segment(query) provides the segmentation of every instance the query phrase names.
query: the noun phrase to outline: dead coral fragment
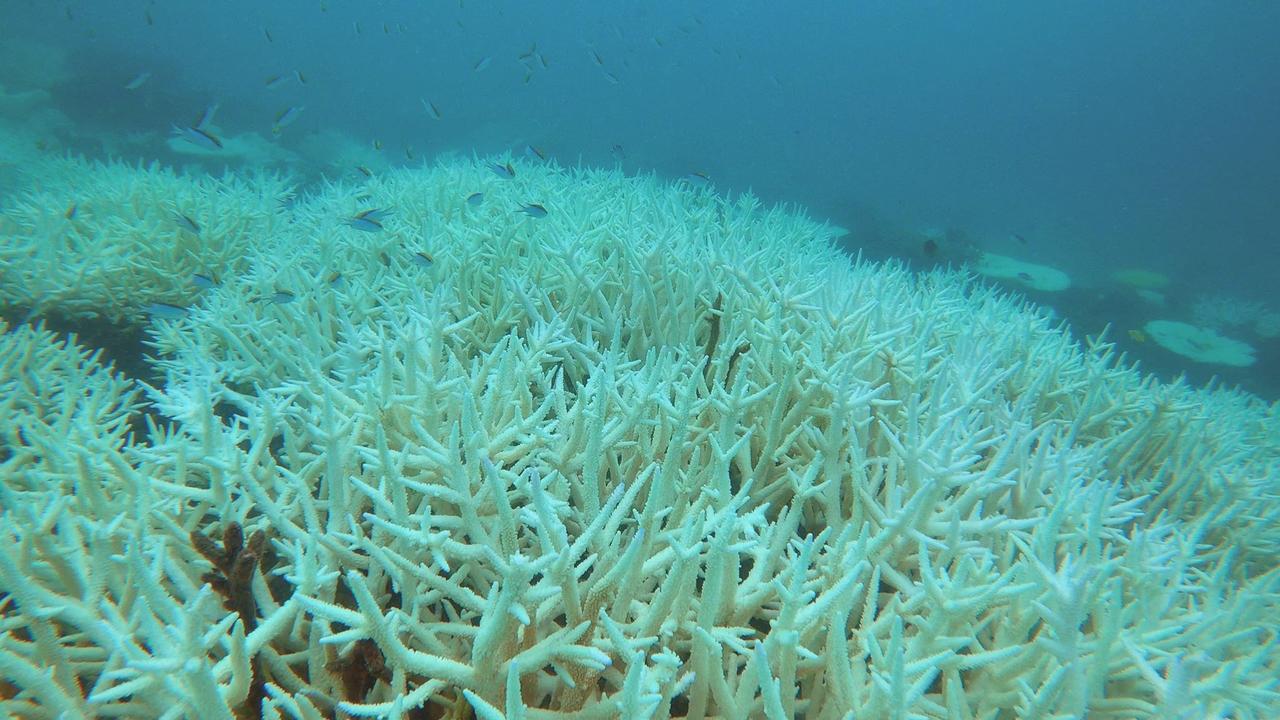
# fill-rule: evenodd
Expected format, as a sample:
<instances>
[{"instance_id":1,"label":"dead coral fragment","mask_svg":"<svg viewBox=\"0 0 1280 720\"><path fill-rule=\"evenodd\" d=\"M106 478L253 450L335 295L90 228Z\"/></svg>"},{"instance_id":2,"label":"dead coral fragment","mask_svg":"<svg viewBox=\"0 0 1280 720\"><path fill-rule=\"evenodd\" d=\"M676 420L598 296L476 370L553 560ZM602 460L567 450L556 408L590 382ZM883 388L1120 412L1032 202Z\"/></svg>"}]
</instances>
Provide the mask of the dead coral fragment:
<instances>
[{"instance_id":1,"label":"dead coral fragment","mask_svg":"<svg viewBox=\"0 0 1280 720\"><path fill-rule=\"evenodd\" d=\"M247 630L255 629L257 622L256 607L251 588L253 575L265 548L266 536L260 529L250 536L248 544L244 544L243 531L239 523L231 522L224 528L221 548L210 538L197 531L192 531L190 537L193 545L201 555L214 565L214 571L203 574L201 578L223 597L223 604L228 610L238 613Z\"/></svg>"}]
</instances>

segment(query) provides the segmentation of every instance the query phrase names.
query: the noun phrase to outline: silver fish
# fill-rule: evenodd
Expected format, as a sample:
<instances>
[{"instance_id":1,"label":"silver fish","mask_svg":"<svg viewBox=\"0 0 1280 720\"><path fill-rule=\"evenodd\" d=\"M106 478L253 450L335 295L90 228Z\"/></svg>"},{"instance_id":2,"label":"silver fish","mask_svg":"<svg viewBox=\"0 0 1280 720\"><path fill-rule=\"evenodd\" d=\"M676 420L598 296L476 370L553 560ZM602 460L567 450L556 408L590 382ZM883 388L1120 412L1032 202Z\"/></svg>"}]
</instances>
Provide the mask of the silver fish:
<instances>
[{"instance_id":1,"label":"silver fish","mask_svg":"<svg viewBox=\"0 0 1280 720\"><path fill-rule=\"evenodd\" d=\"M163 302L154 302L146 304L143 309L152 319L177 320L185 318L189 315L189 309L185 307Z\"/></svg>"},{"instance_id":2,"label":"silver fish","mask_svg":"<svg viewBox=\"0 0 1280 720\"><path fill-rule=\"evenodd\" d=\"M199 117L196 122L192 127L203 130L207 128L212 123L214 116L219 108L219 104L215 103L208 106Z\"/></svg>"},{"instance_id":3,"label":"silver fish","mask_svg":"<svg viewBox=\"0 0 1280 720\"><path fill-rule=\"evenodd\" d=\"M173 134L179 138L193 145L209 150L220 150L224 147L222 140L212 133L199 127L179 126L173 126Z\"/></svg>"},{"instance_id":4,"label":"silver fish","mask_svg":"<svg viewBox=\"0 0 1280 720\"><path fill-rule=\"evenodd\" d=\"M370 209L358 213L345 221L349 226L367 232L378 232L384 229L382 222L389 212L388 210L378 209Z\"/></svg>"},{"instance_id":5,"label":"silver fish","mask_svg":"<svg viewBox=\"0 0 1280 720\"><path fill-rule=\"evenodd\" d=\"M711 178L704 173L694 171L686 174L680 180L695 188L703 188L708 187L711 183Z\"/></svg>"},{"instance_id":6,"label":"silver fish","mask_svg":"<svg viewBox=\"0 0 1280 720\"><path fill-rule=\"evenodd\" d=\"M279 134L283 128L287 127L297 120L298 116L306 108L298 106L292 106L278 113L275 119L272 129L273 134Z\"/></svg>"},{"instance_id":7,"label":"silver fish","mask_svg":"<svg viewBox=\"0 0 1280 720\"><path fill-rule=\"evenodd\" d=\"M130 91L138 89L150 79L152 73L144 71L137 75L128 83L123 88Z\"/></svg>"},{"instance_id":8,"label":"silver fish","mask_svg":"<svg viewBox=\"0 0 1280 720\"><path fill-rule=\"evenodd\" d=\"M189 216L183 213L175 211L174 216L175 221L185 230L197 236L200 232L200 226Z\"/></svg>"}]
</instances>

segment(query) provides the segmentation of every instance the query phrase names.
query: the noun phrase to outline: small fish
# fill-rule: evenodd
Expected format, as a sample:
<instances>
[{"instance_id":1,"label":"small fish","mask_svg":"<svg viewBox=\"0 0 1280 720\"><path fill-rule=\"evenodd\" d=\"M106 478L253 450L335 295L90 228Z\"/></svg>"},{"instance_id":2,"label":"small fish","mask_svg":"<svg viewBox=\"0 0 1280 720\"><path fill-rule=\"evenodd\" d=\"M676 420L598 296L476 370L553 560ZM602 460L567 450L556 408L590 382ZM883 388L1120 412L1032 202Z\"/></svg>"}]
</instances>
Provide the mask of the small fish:
<instances>
[{"instance_id":1,"label":"small fish","mask_svg":"<svg viewBox=\"0 0 1280 720\"><path fill-rule=\"evenodd\" d=\"M294 74L299 83L303 85L307 85L307 80L305 75L299 70L295 70Z\"/></svg>"},{"instance_id":2,"label":"small fish","mask_svg":"<svg viewBox=\"0 0 1280 720\"><path fill-rule=\"evenodd\" d=\"M542 204L530 203L520 207L517 211L533 218L543 218L547 216L548 212Z\"/></svg>"},{"instance_id":3,"label":"small fish","mask_svg":"<svg viewBox=\"0 0 1280 720\"><path fill-rule=\"evenodd\" d=\"M287 304L292 302L296 299L296 295L291 292L283 290L275 290L270 297L270 301L275 304Z\"/></svg>"},{"instance_id":4,"label":"small fish","mask_svg":"<svg viewBox=\"0 0 1280 720\"><path fill-rule=\"evenodd\" d=\"M437 106L433 102L423 99L421 101L426 111L430 114L433 119L440 120L442 116Z\"/></svg>"},{"instance_id":5,"label":"small fish","mask_svg":"<svg viewBox=\"0 0 1280 720\"><path fill-rule=\"evenodd\" d=\"M219 108L219 104L215 103L206 107L195 123L192 127L202 130L207 129L211 124L216 113Z\"/></svg>"},{"instance_id":6,"label":"small fish","mask_svg":"<svg viewBox=\"0 0 1280 720\"><path fill-rule=\"evenodd\" d=\"M487 68L491 62L491 58L489 56L485 56L475 63L473 67L473 72L481 72Z\"/></svg>"},{"instance_id":7,"label":"small fish","mask_svg":"<svg viewBox=\"0 0 1280 720\"><path fill-rule=\"evenodd\" d=\"M597 66L603 67L604 63L603 59L598 52L593 49L590 52L593 60Z\"/></svg>"},{"instance_id":8,"label":"small fish","mask_svg":"<svg viewBox=\"0 0 1280 720\"><path fill-rule=\"evenodd\" d=\"M711 178L705 173L695 171L688 173L680 179L695 187L705 187L711 184Z\"/></svg>"},{"instance_id":9,"label":"small fish","mask_svg":"<svg viewBox=\"0 0 1280 720\"><path fill-rule=\"evenodd\" d=\"M433 256L426 252L422 251L418 251L413 254L412 259L415 264L425 268L429 268L433 266L435 262Z\"/></svg>"},{"instance_id":10,"label":"small fish","mask_svg":"<svg viewBox=\"0 0 1280 720\"><path fill-rule=\"evenodd\" d=\"M263 32L264 36L269 43L273 43L274 41L273 37L269 29L263 26Z\"/></svg>"},{"instance_id":11,"label":"small fish","mask_svg":"<svg viewBox=\"0 0 1280 720\"><path fill-rule=\"evenodd\" d=\"M490 170L500 177L506 179L513 179L516 174L514 169L509 162L505 164L491 163L488 166Z\"/></svg>"},{"instance_id":12,"label":"small fish","mask_svg":"<svg viewBox=\"0 0 1280 720\"><path fill-rule=\"evenodd\" d=\"M223 148L223 141L211 132L198 127L174 126L173 134L179 138L193 145L209 150L217 151Z\"/></svg>"},{"instance_id":13,"label":"small fish","mask_svg":"<svg viewBox=\"0 0 1280 720\"><path fill-rule=\"evenodd\" d=\"M383 142L379 139L373 139L372 144L373 148L377 151L381 151L383 148Z\"/></svg>"},{"instance_id":14,"label":"small fish","mask_svg":"<svg viewBox=\"0 0 1280 720\"><path fill-rule=\"evenodd\" d=\"M174 211L174 218L183 229L193 234L199 235L200 231L200 226L189 216L183 213Z\"/></svg>"},{"instance_id":15,"label":"small fish","mask_svg":"<svg viewBox=\"0 0 1280 720\"><path fill-rule=\"evenodd\" d=\"M78 211L78 207L77 203L73 202L67 207L64 213L64 219L71 220L75 218Z\"/></svg>"},{"instance_id":16,"label":"small fish","mask_svg":"<svg viewBox=\"0 0 1280 720\"><path fill-rule=\"evenodd\" d=\"M274 89L282 85L288 81L292 74L288 74L274 75L267 78L265 82L266 89Z\"/></svg>"},{"instance_id":17,"label":"small fish","mask_svg":"<svg viewBox=\"0 0 1280 720\"><path fill-rule=\"evenodd\" d=\"M1128 332L1129 337L1136 342L1140 343L1144 343L1147 341L1147 337L1146 333L1138 329L1130 329Z\"/></svg>"},{"instance_id":18,"label":"small fish","mask_svg":"<svg viewBox=\"0 0 1280 720\"><path fill-rule=\"evenodd\" d=\"M415 155L411 146L406 145L404 149L404 153L407 161L412 162L415 160Z\"/></svg>"},{"instance_id":19,"label":"small fish","mask_svg":"<svg viewBox=\"0 0 1280 720\"><path fill-rule=\"evenodd\" d=\"M373 178L373 172L367 167L363 165L356 165L355 169L368 178Z\"/></svg>"},{"instance_id":20,"label":"small fish","mask_svg":"<svg viewBox=\"0 0 1280 720\"><path fill-rule=\"evenodd\" d=\"M356 35L361 35L362 31L361 26L358 20L353 22L353 29Z\"/></svg>"},{"instance_id":21,"label":"small fish","mask_svg":"<svg viewBox=\"0 0 1280 720\"><path fill-rule=\"evenodd\" d=\"M531 145L526 145L525 150L526 156L536 159L546 161L546 154L538 147Z\"/></svg>"},{"instance_id":22,"label":"small fish","mask_svg":"<svg viewBox=\"0 0 1280 720\"><path fill-rule=\"evenodd\" d=\"M1019 244L1023 245L1027 245L1028 243L1025 237L1017 233L1012 233L1011 237L1016 240Z\"/></svg>"},{"instance_id":23,"label":"small fish","mask_svg":"<svg viewBox=\"0 0 1280 720\"><path fill-rule=\"evenodd\" d=\"M605 72L604 75L607 81L611 84L616 85L620 84L619 78L615 75L609 72Z\"/></svg>"},{"instance_id":24,"label":"small fish","mask_svg":"<svg viewBox=\"0 0 1280 720\"><path fill-rule=\"evenodd\" d=\"M192 276L192 281L195 286L200 289L212 289L218 285L218 281L212 275L200 273L194 273Z\"/></svg>"},{"instance_id":25,"label":"small fish","mask_svg":"<svg viewBox=\"0 0 1280 720\"><path fill-rule=\"evenodd\" d=\"M338 271L333 271L326 279L326 284L335 289L340 289L346 284L342 273Z\"/></svg>"},{"instance_id":26,"label":"small fish","mask_svg":"<svg viewBox=\"0 0 1280 720\"><path fill-rule=\"evenodd\" d=\"M931 258L936 256L938 252L938 243L931 238L925 240L922 246L922 250L925 256Z\"/></svg>"},{"instance_id":27,"label":"small fish","mask_svg":"<svg viewBox=\"0 0 1280 720\"><path fill-rule=\"evenodd\" d=\"M355 217L347 220L347 224L351 227L366 232L379 232L383 230L385 226L379 220L371 218Z\"/></svg>"},{"instance_id":28,"label":"small fish","mask_svg":"<svg viewBox=\"0 0 1280 720\"><path fill-rule=\"evenodd\" d=\"M136 76L124 86L124 90L131 91L138 89L149 80L151 76L150 72L145 71L140 73Z\"/></svg>"},{"instance_id":29,"label":"small fish","mask_svg":"<svg viewBox=\"0 0 1280 720\"><path fill-rule=\"evenodd\" d=\"M616 143L611 146L611 153L615 160L620 161L618 162L625 160L627 156L625 151L622 145Z\"/></svg>"},{"instance_id":30,"label":"small fish","mask_svg":"<svg viewBox=\"0 0 1280 720\"><path fill-rule=\"evenodd\" d=\"M549 63L546 57L542 53L538 53L537 56L541 68L545 70L549 68Z\"/></svg>"},{"instance_id":31,"label":"small fish","mask_svg":"<svg viewBox=\"0 0 1280 720\"><path fill-rule=\"evenodd\" d=\"M1018 278L1024 281L1029 282L1033 280L1033 277L1029 273L1025 272L1020 272L1016 274Z\"/></svg>"},{"instance_id":32,"label":"small fish","mask_svg":"<svg viewBox=\"0 0 1280 720\"><path fill-rule=\"evenodd\" d=\"M473 206L478 206L484 201L484 192L475 192L468 196L466 199L467 204Z\"/></svg>"},{"instance_id":33,"label":"small fish","mask_svg":"<svg viewBox=\"0 0 1280 720\"><path fill-rule=\"evenodd\" d=\"M353 228L368 232L377 232L382 231L384 227L382 223L389 211L377 208L362 211L347 220L346 223Z\"/></svg>"},{"instance_id":34,"label":"small fish","mask_svg":"<svg viewBox=\"0 0 1280 720\"><path fill-rule=\"evenodd\" d=\"M185 307L163 302L152 302L144 306L144 310L152 319L173 320L177 320L185 318L189 315L189 309Z\"/></svg>"},{"instance_id":35,"label":"small fish","mask_svg":"<svg viewBox=\"0 0 1280 720\"><path fill-rule=\"evenodd\" d=\"M533 59L537 53L537 45L535 41L529 49L517 56L517 59L522 62Z\"/></svg>"},{"instance_id":36,"label":"small fish","mask_svg":"<svg viewBox=\"0 0 1280 720\"><path fill-rule=\"evenodd\" d=\"M278 135L285 128L295 122L300 114L306 108L298 106L292 106L278 113L275 119L272 129L272 133Z\"/></svg>"},{"instance_id":37,"label":"small fish","mask_svg":"<svg viewBox=\"0 0 1280 720\"><path fill-rule=\"evenodd\" d=\"M152 13L148 7L144 12L145 19L148 26L154 26L154 19Z\"/></svg>"}]
</instances>

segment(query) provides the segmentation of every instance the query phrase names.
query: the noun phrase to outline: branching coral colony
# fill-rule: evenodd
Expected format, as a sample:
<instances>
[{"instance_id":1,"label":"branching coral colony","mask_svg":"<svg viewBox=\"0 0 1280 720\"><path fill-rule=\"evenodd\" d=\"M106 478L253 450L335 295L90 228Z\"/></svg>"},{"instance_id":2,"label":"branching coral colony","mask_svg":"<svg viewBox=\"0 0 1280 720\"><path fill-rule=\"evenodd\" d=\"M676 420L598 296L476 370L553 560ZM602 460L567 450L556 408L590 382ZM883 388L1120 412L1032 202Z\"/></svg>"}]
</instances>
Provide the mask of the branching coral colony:
<instances>
[{"instance_id":1,"label":"branching coral colony","mask_svg":"<svg viewBox=\"0 0 1280 720\"><path fill-rule=\"evenodd\" d=\"M145 439L125 434L142 396L80 349L27 325L0 335L0 543L0 710L16 717L510 718L1273 718L1280 712L1278 430L1277 411L1239 394L1158 385L1125 368L1104 343L1081 349L1034 309L948 274L915 277L894 266L848 265L820 227L793 213L644 178L526 163L501 180L476 163L395 172L299 199L255 242L178 318L152 319L153 351L167 383L145 391L159 420ZM156 188L124 209L93 205L140 265L191 271L147 232L138 202L164 206L166 183L228 203L227 190L145 169L81 167L84 188L100 173L140 175L133 187ZM152 271L146 285L124 294L60 277L57 257L40 269L72 294L123 304L96 311L127 317L166 291ZM6 258L45 240L38 203L11 206ZM373 233L344 222L369 208L388 210ZM530 201L547 209L545 218L513 212ZM226 238L208 237L209 247L240 247Z\"/></svg>"}]
</instances>

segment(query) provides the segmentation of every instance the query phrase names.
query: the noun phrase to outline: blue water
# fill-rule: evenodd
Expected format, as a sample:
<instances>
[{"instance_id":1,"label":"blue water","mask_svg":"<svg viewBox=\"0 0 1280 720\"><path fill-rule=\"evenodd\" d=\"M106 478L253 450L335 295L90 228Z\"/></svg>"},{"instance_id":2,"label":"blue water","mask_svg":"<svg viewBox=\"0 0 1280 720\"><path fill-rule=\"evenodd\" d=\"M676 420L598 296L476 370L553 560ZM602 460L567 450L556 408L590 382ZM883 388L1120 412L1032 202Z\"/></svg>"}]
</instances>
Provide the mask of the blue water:
<instances>
[{"instance_id":1,"label":"blue water","mask_svg":"<svg viewBox=\"0 0 1280 720\"><path fill-rule=\"evenodd\" d=\"M622 165L628 172L707 173L724 192L752 189L767 202L794 202L853 231L847 246L872 257L899 257L922 268L936 260L919 254L919 232L949 228L975 246L1062 268L1076 283L1070 295L1032 298L1053 306L1084 335L1106 327L1134 358L1167 375L1187 371L1199 383L1216 374L1269 397L1280 395L1280 352L1274 338L1240 336L1258 348L1259 363L1247 370L1195 365L1126 335L1150 318L1188 319L1197 298L1218 296L1280 308L1273 282L1279 276L1280 180L1280 3L1258 3L760 2L353 2L229 2L4 2L1 38L51 46L66 56L66 76L50 87L53 102L76 126L63 140L73 151L179 162L162 143L172 123L190 123L209 103L220 103L216 122L227 133L255 132L296 150L316 131L340 131L374 148L391 164L428 162L436 153L516 151L531 143L565 164ZM1151 268L1172 278L1165 308L1135 309L1106 279L1117 267ZM33 73L8 59L0 69L0 85L19 90ZM294 124L272 135L273 118L290 106L306 107ZM152 146L102 141L155 132ZM122 87L144 71L152 76L134 91ZM275 75L294 76L271 90L265 80ZM424 99L439 108L438 120L424 109Z\"/></svg>"}]
</instances>

